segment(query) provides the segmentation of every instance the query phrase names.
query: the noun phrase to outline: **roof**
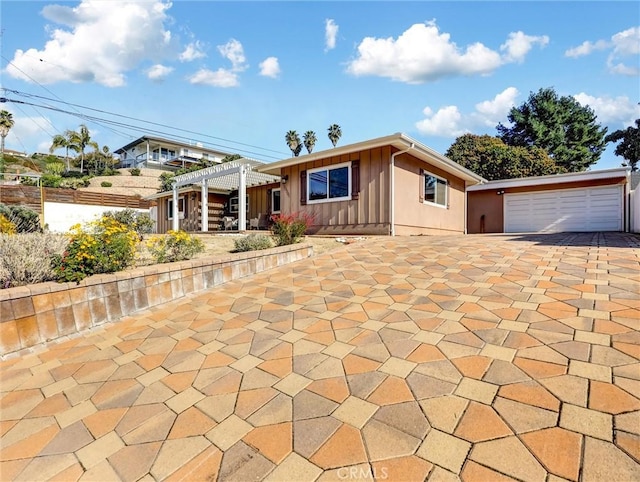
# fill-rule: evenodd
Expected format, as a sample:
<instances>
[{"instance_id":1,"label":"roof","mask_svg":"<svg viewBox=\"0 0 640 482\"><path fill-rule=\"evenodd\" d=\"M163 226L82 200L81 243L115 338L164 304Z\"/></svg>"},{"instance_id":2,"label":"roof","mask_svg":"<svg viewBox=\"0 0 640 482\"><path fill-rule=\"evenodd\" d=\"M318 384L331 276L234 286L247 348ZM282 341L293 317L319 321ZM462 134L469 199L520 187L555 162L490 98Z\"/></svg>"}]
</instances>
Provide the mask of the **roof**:
<instances>
[{"instance_id":1,"label":"roof","mask_svg":"<svg viewBox=\"0 0 640 482\"><path fill-rule=\"evenodd\" d=\"M276 175L280 175L282 168L288 167L325 158L331 156L337 156L379 147L391 146L401 150L410 149L410 154L415 157L473 184L486 182L485 179L432 149L402 133L396 133L391 135L344 146L337 147L326 150L265 164L258 171Z\"/></svg>"},{"instance_id":2,"label":"roof","mask_svg":"<svg viewBox=\"0 0 640 482\"><path fill-rule=\"evenodd\" d=\"M502 180L488 181L486 183L469 187L468 191L479 191L491 189L496 189L533 186L559 184L564 183L586 181L605 179L618 179L627 177L631 169L622 167L604 170L587 171L583 172L557 174L542 176L535 176L520 178Z\"/></svg>"},{"instance_id":3,"label":"roof","mask_svg":"<svg viewBox=\"0 0 640 482\"><path fill-rule=\"evenodd\" d=\"M237 160L228 162L199 170L179 175L174 177L174 184L178 186L179 192L190 191L192 185L200 182L206 179L208 189L213 191L227 193L238 190L239 186L239 170L244 169L246 173L246 188L257 186L276 183L280 183L280 177L273 175L260 172L255 169L265 164L263 162L248 158L242 158ZM155 199L169 195L173 192L171 191L166 191L145 197L145 199Z\"/></svg>"},{"instance_id":4,"label":"roof","mask_svg":"<svg viewBox=\"0 0 640 482\"><path fill-rule=\"evenodd\" d=\"M191 148L228 155L230 153L216 149L209 148L202 145L197 145L192 143L177 141L159 137L149 136L143 136L114 151L117 154L123 153L128 150L138 145L147 141L178 146L182 147Z\"/></svg>"}]
</instances>

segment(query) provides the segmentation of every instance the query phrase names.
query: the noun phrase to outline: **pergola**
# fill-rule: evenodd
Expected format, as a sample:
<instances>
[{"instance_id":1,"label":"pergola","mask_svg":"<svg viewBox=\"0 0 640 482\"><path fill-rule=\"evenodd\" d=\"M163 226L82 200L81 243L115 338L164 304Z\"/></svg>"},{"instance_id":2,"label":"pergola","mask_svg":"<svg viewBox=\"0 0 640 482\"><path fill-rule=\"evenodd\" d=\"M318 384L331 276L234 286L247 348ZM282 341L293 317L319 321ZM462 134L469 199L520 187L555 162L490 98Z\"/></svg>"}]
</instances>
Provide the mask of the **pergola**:
<instances>
[{"instance_id":1,"label":"pergola","mask_svg":"<svg viewBox=\"0 0 640 482\"><path fill-rule=\"evenodd\" d=\"M231 192L238 189L238 231L246 231L246 188L281 181L279 176L258 172L253 169L265 165L262 162L247 158L243 158L180 175L174 177L172 186L173 196L173 213L178 213L178 191L179 187L201 183L201 218L202 232L208 232L208 192L209 188L219 191ZM177 231L179 227L179 221L178 216L174 216L172 229Z\"/></svg>"}]
</instances>

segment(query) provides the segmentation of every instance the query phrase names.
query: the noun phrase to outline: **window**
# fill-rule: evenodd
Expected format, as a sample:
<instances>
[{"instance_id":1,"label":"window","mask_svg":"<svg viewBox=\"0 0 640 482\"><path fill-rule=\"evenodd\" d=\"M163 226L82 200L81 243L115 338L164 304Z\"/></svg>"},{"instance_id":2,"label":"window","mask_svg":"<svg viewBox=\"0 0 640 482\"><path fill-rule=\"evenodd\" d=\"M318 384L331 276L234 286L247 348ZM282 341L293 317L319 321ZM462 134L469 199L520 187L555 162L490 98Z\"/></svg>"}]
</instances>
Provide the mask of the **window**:
<instances>
[{"instance_id":1,"label":"window","mask_svg":"<svg viewBox=\"0 0 640 482\"><path fill-rule=\"evenodd\" d=\"M239 200L238 196L230 197L229 210L232 213L238 213L239 207ZM246 197L245 209L247 213L249 210L249 198L247 195Z\"/></svg>"},{"instance_id":2,"label":"window","mask_svg":"<svg viewBox=\"0 0 640 482\"><path fill-rule=\"evenodd\" d=\"M430 203L447 208L447 180L426 172L424 173L424 201Z\"/></svg>"},{"instance_id":3,"label":"window","mask_svg":"<svg viewBox=\"0 0 640 482\"><path fill-rule=\"evenodd\" d=\"M337 201L351 199L351 173L350 164L341 164L339 165L308 170L307 181L308 202L312 203L316 202Z\"/></svg>"},{"instance_id":4,"label":"window","mask_svg":"<svg viewBox=\"0 0 640 482\"><path fill-rule=\"evenodd\" d=\"M186 201L184 197L178 197L178 219L184 219L185 208L186 206ZM173 198L171 197L167 199L167 219L172 221L173 217Z\"/></svg>"},{"instance_id":5,"label":"window","mask_svg":"<svg viewBox=\"0 0 640 482\"><path fill-rule=\"evenodd\" d=\"M275 189L271 190L271 212L274 213L280 213L281 209L281 204L280 200L281 190L279 189Z\"/></svg>"}]
</instances>

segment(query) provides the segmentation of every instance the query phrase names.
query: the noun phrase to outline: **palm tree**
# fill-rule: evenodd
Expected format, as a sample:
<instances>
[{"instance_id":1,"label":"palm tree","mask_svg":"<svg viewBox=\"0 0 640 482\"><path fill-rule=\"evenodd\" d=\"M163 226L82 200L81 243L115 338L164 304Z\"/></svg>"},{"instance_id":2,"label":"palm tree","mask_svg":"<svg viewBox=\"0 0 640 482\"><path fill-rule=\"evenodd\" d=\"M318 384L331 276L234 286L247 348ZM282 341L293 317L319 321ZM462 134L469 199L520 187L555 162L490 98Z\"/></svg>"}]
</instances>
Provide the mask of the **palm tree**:
<instances>
[{"instance_id":1,"label":"palm tree","mask_svg":"<svg viewBox=\"0 0 640 482\"><path fill-rule=\"evenodd\" d=\"M316 135L314 131L306 131L303 136L304 144L309 154L311 153L314 147L317 140L317 139Z\"/></svg>"},{"instance_id":2,"label":"palm tree","mask_svg":"<svg viewBox=\"0 0 640 482\"><path fill-rule=\"evenodd\" d=\"M0 153L4 159L4 151L5 139L8 134L10 130L14 125L13 114L3 109L0 113Z\"/></svg>"},{"instance_id":3,"label":"palm tree","mask_svg":"<svg viewBox=\"0 0 640 482\"><path fill-rule=\"evenodd\" d=\"M286 133L285 138L288 146L296 157L298 156L301 150L302 144L299 136L295 130L291 130Z\"/></svg>"},{"instance_id":4,"label":"palm tree","mask_svg":"<svg viewBox=\"0 0 640 482\"><path fill-rule=\"evenodd\" d=\"M334 148L342 134L340 126L336 124L332 124L328 129L328 136L333 145Z\"/></svg>"},{"instance_id":5,"label":"palm tree","mask_svg":"<svg viewBox=\"0 0 640 482\"><path fill-rule=\"evenodd\" d=\"M91 140L90 134L88 128L83 123L80 127L79 132L71 131L70 136L70 143L69 148L75 150L81 154L81 160L80 173L84 172L84 154L87 146L93 147L97 151L99 148L98 144L94 141Z\"/></svg>"},{"instance_id":6,"label":"palm tree","mask_svg":"<svg viewBox=\"0 0 640 482\"><path fill-rule=\"evenodd\" d=\"M57 149L61 148L65 148L66 171L70 171L69 156L69 149L76 150L71 147L71 134L73 131L68 130L63 134L58 134L53 137L51 146L48 152L53 153Z\"/></svg>"}]
</instances>

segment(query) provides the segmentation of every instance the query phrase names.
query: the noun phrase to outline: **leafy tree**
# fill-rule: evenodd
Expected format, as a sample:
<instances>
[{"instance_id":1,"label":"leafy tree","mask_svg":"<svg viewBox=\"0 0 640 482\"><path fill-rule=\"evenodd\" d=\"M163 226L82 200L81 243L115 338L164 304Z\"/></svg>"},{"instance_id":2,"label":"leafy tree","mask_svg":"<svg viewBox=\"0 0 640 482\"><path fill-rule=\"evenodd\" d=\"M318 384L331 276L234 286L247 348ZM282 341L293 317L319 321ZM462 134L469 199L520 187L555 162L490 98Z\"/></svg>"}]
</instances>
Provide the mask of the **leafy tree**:
<instances>
[{"instance_id":1,"label":"leafy tree","mask_svg":"<svg viewBox=\"0 0 640 482\"><path fill-rule=\"evenodd\" d=\"M221 163L231 162L243 158L241 157L244 157L239 154L231 154L233 155L228 155L224 157L221 161Z\"/></svg>"},{"instance_id":2,"label":"leafy tree","mask_svg":"<svg viewBox=\"0 0 640 482\"><path fill-rule=\"evenodd\" d=\"M314 131L306 131L303 135L303 139L304 145L310 155L317 141L317 139L316 135Z\"/></svg>"},{"instance_id":3,"label":"leafy tree","mask_svg":"<svg viewBox=\"0 0 640 482\"><path fill-rule=\"evenodd\" d=\"M12 113L5 110L0 110L0 154L4 157L5 139L11 129L15 124Z\"/></svg>"},{"instance_id":4,"label":"leafy tree","mask_svg":"<svg viewBox=\"0 0 640 482\"><path fill-rule=\"evenodd\" d=\"M63 134L58 134L53 137L51 146L48 152L53 153L57 149L61 148L65 148L66 171L70 171L69 156L69 151L70 149L78 152L76 146L72 144L72 138L74 131L68 130Z\"/></svg>"},{"instance_id":5,"label":"leafy tree","mask_svg":"<svg viewBox=\"0 0 640 482\"><path fill-rule=\"evenodd\" d=\"M464 167L489 180L506 179L553 174L563 172L547 154L543 149L536 147L516 147L506 145L501 139L487 135L480 136L471 134L466 134L457 138L445 153L447 157Z\"/></svg>"},{"instance_id":6,"label":"leafy tree","mask_svg":"<svg viewBox=\"0 0 640 482\"><path fill-rule=\"evenodd\" d=\"M291 150L294 156L298 156L301 150L302 144L299 136L295 130L291 130L286 133L285 138L286 142L288 146Z\"/></svg>"},{"instance_id":7,"label":"leafy tree","mask_svg":"<svg viewBox=\"0 0 640 482\"><path fill-rule=\"evenodd\" d=\"M336 124L332 124L328 129L328 137L332 143L333 147L335 147L342 134L340 126Z\"/></svg>"},{"instance_id":8,"label":"leafy tree","mask_svg":"<svg viewBox=\"0 0 640 482\"><path fill-rule=\"evenodd\" d=\"M551 88L547 88L531 94L526 102L518 107L513 107L507 117L513 127L507 127L501 124L497 126L500 138L508 145L519 147L537 147L545 149L558 166L568 172L579 172L585 170L599 159L606 146L605 137L607 130L596 123L596 115L590 107L581 105L571 96L560 96Z\"/></svg>"},{"instance_id":9,"label":"leafy tree","mask_svg":"<svg viewBox=\"0 0 640 482\"><path fill-rule=\"evenodd\" d=\"M631 167L634 172L638 170L638 163L640 159L640 119L635 119L635 126L630 126L623 130L616 130L610 134L605 138L606 142L611 142L618 143L614 151L615 155L623 157L625 160L622 165Z\"/></svg>"},{"instance_id":10,"label":"leafy tree","mask_svg":"<svg viewBox=\"0 0 640 482\"><path fill-rule=\"evenodd\" d=\"M90 146L97 150L99 149L98 144L94 141L91 140L89 130L83 123L80 127L79 131L69 131L69 149L73 150L81 154L80 172L84 172L85 149Z\"/></svg>"},{"instance_id":11,"label":"leafy tree","mask_svg":"<svg viewBox=\"0 0 640 482\"><path fill-rule=\"evenodd\" d=\"M164 192L173 190L172 189L173 179L175 176L173 173L169 172L162 172L164 173L160 174L159 179L160 183L159 192Z\"/></svg>"}]
</instances>

